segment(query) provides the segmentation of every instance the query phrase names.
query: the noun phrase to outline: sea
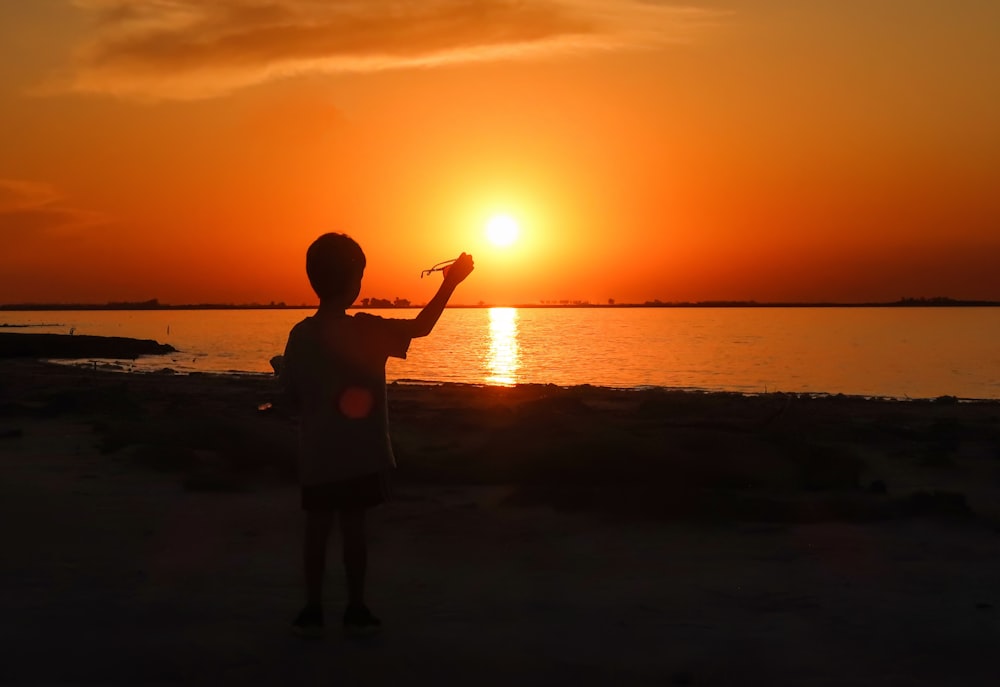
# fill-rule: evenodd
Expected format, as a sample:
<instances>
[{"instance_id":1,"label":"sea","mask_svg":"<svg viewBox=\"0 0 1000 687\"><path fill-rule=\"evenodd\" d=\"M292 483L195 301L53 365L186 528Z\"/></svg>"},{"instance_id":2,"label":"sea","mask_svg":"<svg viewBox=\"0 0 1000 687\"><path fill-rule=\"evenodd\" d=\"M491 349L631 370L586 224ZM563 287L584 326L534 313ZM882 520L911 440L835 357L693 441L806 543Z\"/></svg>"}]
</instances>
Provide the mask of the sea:
<instances>
[{"instance_id":1,"label":"sea","mask_svg":"<svg viewBox=\"0 0 1000 687\"><path fill-rule=\"evenodd\" d=\"M521 308L448 308L429 337L413 340L407 359L391 359L387 367L388 381L423 383L451 382L482 385L551 384L562 386L589 385L630 389L655 387L747 393L784 392L920 399L952 396L962 399L1000 399L1000 307L901 307ZM125 371L147 372L169 370L177 373L272 374L270 359L283 351L289 329L313 311L290 309L177 310L140 310L0 311L0 331L102 335L151 339L174 346L178 352L129 360L71 361ZM413 318L416 308L369 311L384 317Z\"/></svg>"}]
</instances>

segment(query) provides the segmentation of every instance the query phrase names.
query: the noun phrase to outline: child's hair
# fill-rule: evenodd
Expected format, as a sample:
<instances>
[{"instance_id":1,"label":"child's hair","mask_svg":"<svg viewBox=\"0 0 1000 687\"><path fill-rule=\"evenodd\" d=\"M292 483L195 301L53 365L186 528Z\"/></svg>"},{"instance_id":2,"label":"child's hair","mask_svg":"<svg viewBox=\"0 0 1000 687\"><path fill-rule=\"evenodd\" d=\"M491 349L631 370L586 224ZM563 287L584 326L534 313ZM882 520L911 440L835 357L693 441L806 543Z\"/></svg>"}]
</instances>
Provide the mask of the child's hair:
<instances>
[{"instance_id":1,"label":"child's hair","mask_svg":"<svg viewBox=\"0 0 1000 687\"><path fill-rule=\"evenodd\" d=\"M321 300L327 299L333 300L357 296L351 293L353 287L359 284L366 264L366 258L359 244L347 235L339 233L326 233L315 240L307 250L306 261L306 271L310 284Z\"/></svg>"}]
</instances>

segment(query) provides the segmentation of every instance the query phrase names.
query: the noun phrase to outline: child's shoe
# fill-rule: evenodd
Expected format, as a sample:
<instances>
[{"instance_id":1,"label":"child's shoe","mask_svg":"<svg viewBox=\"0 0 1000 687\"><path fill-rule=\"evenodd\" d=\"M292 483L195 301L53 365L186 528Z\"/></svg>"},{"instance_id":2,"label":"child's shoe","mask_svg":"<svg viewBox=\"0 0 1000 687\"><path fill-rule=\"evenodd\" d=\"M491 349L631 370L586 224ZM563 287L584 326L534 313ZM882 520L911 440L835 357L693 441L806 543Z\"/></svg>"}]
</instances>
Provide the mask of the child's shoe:
<instances>
[{"instance_id":1,"label":"child's shoe","mask_svg":"<svg viewBox=\"0 0 1000 687\"><path fill-rule=\"evenodd\" d=\"M307 605L300 612L292 625L292 632L297 636L310 639L314 639L322 637L324 633L323 613L321 606Z\"/></svg>"},{"instance_id":2,"label":"child's shoe","mask_svg":"<svg viewBox=\"0 0 1000 687\"><path fill-rule=\"evenodd\" d=\"M348 606L343 617L343 622L345 631L348 635L358 637L369 636L378 633L381 628L381 621L373 615L367 607L362 604L357 606Z\"/></svg>"}]
</instances>

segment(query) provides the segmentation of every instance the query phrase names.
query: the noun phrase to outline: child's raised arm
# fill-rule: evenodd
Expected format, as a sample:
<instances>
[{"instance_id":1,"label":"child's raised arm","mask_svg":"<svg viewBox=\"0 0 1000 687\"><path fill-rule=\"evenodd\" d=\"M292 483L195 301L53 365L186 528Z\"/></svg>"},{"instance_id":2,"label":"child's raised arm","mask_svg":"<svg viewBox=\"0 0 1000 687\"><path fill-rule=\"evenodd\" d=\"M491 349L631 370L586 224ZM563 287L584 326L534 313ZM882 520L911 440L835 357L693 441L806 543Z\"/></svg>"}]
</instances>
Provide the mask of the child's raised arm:
<instances>
[{"instance_id":1,"label":"child's raised arm","mask_svg":"<svg viewBox=\"0 0 1000 687\"><path fill-rule=\"evenodd\" d=\"M443 270L444 279L436 294L412 321L413 325L411 336L415 338L427 336L433 329L455 289L474 269L473 257L463 252L455 262Z\"/></svg>"}]
</instances>

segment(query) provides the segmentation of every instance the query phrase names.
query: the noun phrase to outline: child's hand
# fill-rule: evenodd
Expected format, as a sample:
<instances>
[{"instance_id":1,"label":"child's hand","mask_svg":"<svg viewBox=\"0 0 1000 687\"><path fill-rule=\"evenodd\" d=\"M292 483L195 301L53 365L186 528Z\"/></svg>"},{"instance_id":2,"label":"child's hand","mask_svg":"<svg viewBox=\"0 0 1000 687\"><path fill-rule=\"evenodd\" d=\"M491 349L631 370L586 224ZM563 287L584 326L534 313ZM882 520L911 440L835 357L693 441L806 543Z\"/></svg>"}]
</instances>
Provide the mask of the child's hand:
<instances>
[{"instance_id":1,"label":"child's hand","mask_svg":"<svg viewBox=\"0 0 1000 687\"><path fill-rule=\"evenodd\" d=\"M474 270L474 262L472 256L463 252L456 260L456 261L442 270L445 282L451 285L456 286L467 278L470 273Z\"/></svg>"}]
</instances>

